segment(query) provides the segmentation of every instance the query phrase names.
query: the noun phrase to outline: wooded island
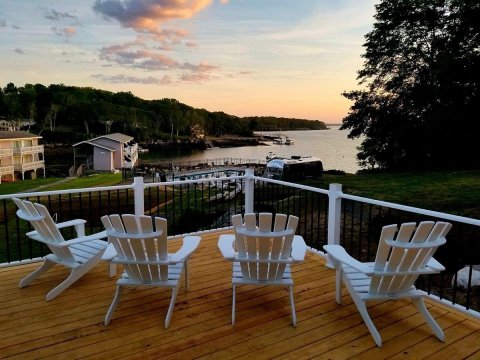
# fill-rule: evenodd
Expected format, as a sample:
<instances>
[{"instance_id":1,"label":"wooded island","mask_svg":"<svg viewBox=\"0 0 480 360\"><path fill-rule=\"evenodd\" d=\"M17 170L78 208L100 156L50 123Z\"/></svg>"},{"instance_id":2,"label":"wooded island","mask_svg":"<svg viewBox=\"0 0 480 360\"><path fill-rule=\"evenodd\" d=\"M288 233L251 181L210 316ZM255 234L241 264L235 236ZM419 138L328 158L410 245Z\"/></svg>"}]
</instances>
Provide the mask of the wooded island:
<instances>
[{"instance_id":1,"label":"wooded island","mask_svg":"<svg viewBox=\"0 0 480 360\"><path fill-rule=\"evenodd\" d=\"M0 119L19 125L25 130L42 135L45 143L54 143L71 144L100 135L116 132L130 134L138 143L150 143L159 141L184 142L199 142L208 137L222 137L229 135L248 137L252 136L254 131L317 130L326 128L325 123L317 120L282 118L270 116L239 117L221 112L211 112L204 109L197 109L173 99L167 98L156 100L144 100L128 92L115 93L103 90L55 84L47 86L40 84L27 84L18 88L12 83L8 83L0 92Z\"/></svg>"}]
</instances>

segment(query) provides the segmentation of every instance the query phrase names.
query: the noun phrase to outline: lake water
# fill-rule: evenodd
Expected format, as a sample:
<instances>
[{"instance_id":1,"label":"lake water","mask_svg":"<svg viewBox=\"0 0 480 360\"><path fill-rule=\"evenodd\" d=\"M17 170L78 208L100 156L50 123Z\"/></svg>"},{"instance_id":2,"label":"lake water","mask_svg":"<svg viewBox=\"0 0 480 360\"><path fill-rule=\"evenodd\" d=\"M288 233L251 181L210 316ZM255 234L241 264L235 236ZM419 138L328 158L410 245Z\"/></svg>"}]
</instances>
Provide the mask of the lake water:
<instances>
[{"instance_id":1,"label":"lake water","mask_svg":"<svg viewBox=\"0 0 480 360\"><path fill-rule=\"evenodd\" d=\"M347 139L348 131L340 131L338 126L329 126L329 130L291 131L282 131L281 135L293 138L296 142L292 145L279 145L268 142L269 146L248 146L229 148L218 148L202 151L193 151L189 153L144 153L140 154L140 159L146 159L151 160L156 159L161 160L172 159L185 161L192 160L204 160L220 158L229 158L257 159L264 160L269 152L274 152L277 156L290 157L293 155L306 156L314 156L320 158L323 163L324 169L329 170L333 169L342 170L348 173L354 173L360 169L356 160L357 146L361 144L361 139ZM277 135L279 132L262 132L266 135Z\"/></svg>"}]
</instances>

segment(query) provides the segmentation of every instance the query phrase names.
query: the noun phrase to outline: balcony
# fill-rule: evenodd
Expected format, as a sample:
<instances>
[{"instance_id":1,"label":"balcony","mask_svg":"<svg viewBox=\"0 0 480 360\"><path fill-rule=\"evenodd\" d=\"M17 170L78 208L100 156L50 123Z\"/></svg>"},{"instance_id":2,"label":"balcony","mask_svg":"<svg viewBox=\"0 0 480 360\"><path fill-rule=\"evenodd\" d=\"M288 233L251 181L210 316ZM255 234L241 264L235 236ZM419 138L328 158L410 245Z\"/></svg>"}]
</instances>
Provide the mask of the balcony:
<instances>
[{"instance_id":1,"label":"balcony","mask_svg":"<svg viewBox=\"0 0 480 360\"><path fill-rule=\"evenodd\" d=\"M14 166L12 165L9 165L5 166L0 166L0 175L14 174Z\"/></svg>"},{"instance_id":2,"label":"balcony","mask_svg":"<svg viewBox=\"0 0 480 360\"><path fill-rule=\"evenodd\" d=\"M138 158L138 145L136 142L134 145L130 146L126 146L124 149L125 160L123 162L123 168L131 169L132 168L136 165Z\"/></svg>"},{"instance_id":3,"label":"balcony","mask_svg":"<svg viewBox=\"0 0 480 360\"><path fill-rule=\"evenodd\" d=\"M162 358L231 358L377 358L405 357L476 358L480 353L480 344L477 340L480 329L480 304L478 290L473 287L471 274L465 288L458 285L456 271L464 265L471 266L478 257L478 239L480 235L480 220L467 218L350 195L343 192L340 185L332 184L328 190L257 177L248 172L245 176L145 184L140 177L129 185L18 194L46 205L59 222L75 218L86 219L88 233L101 230L100 216L111 213L133 213L160 216L167 219L172 246L178 246L175 236L198 231L203 240L191 263L191 290L186 294L181 287L170 327L166 331L161 325L171 296L168 291L155 289L126 291L109 327L103 327L103 319L114 293L115 279L108 279L106 263L99 265L52 302L44 302L45 293L68 274L59 267L45 274L27 288L18 289L18 281L38 265L29 263L44 255L45 248L25 237L26 225L16 219L12 195L0 195L0 288L3 337L0 343L1 356L21 358L88 358ZM447 268L442 274L420 279L416 287L424 291L428 307L445 332L447 342L441 343L435 338L422 317L408 301L371 303L370 313L384 340L383 348L377 348L350 297L344 289L342 306L334 302L335 273L325 265L324 244L339 243L361 261L374 258L380 227L394 222L415 221L420 219L446 219L454 224L446 243L436 257ZM298 324L296 328L291 328L288 294L284 289L239 287L237 294L237 325L231 327L231 265L221 257L217 244L219 234L231 231L231 215L246 211L276 211L300 216L297 233L303 236L310 248L306 261L293 267Z\"/></svg>"},{"instance_id":4,"label":"balcony","mask_svg":"<svg viewBox=\"0 0 480 360\"><path fill-rule=\"evenodd\" d=\"M14 164L14 167L15 171L22 172L33 170L41 169L45 167L44 161L31 161L33 162L29 162L21 164Z\"/></svg>"},{"instance_id":5,"label":"balcony","mask_svg":"<svg viewBox=\"0 0 480 360\"><path fill-rule=\"evenodd\" d=\"M293 267L294 287L298 322L296 329L291 326L288 292L282 288L240 286L237 290L237 324L231 326L231 264L222 258L217 248L218 236L222 231L203 235L201 244L191 260L190 289L185 293L182 282L170 327L164 330L163 321L170 299L170 291L163 289L143 289L127 290L108 327L103 326L103 319L115 292L115 279L108 279L106 263L99 264L80 280L51 302L44 301L45 293L69 273L60 266L25 288L19 290L17 282L39 264L30 264L0 269L0 283L2 323L2 339L0 343L3 358L93 358L104 359L145 358L159 359L163 358L190 359L199 357L222 359L232 358L269 359L275 357L290 359L317 357L335 359L358 358L380 359L396 357L407 358L411 355L420 358L476 358L480 352L479 332L480 322L456 311L427 300L427 306L446 333L446 343L441 343L433 335L422 317L408 301L386 302L371 305L370 312L382 335L384 343L382 348L377 348L347 292L343 293L343 305L337 305L334 300L335 276L319 255L309 254L306 261ZM176 240L171 240L174 247L179 245Z\"/></svg>"},{"instance_id":6,"label":"balcony","mask_svg":"<svg viewBox=\"0 0 480 360\"><path fill-rule=\"evenodd\" d=\"M13 156L13 149L0 149L0 157L7 156Z\"/></svg>"},{"instance_id":7,"label":"balcony","mask_svg":"<svg viewBox=\"0 0 480 360\"><path fill-rule=\"evenodd\" d=\"M18 148L14 148L13 151L15 155L21 155L32 154L43 153L44 151L44 145L37 145L35 146L30 146Z\"/></svg>"}]
</instances>

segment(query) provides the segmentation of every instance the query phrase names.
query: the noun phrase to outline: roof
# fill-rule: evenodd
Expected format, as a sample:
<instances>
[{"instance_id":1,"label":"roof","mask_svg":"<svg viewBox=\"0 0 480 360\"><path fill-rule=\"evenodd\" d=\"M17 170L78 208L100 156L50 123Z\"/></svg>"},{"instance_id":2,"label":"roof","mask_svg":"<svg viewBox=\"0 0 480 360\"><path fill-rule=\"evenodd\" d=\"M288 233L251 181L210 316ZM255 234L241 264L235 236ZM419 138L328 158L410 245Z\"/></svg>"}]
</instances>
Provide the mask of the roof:
<instances>
[{"instance_id":1,"label":"roof","mask_svg":"<svg viewBox=\"0 0 480 360\"><path fill-rule=\"evenodd\" d=\"M105 138L108 139L119 142L120 143L127 143L132 140L134 139L134 138L128 135L123 134L119 133L113 133L111 134L103 135L95 138L80 142L73 145L73 147L85 143L92 145L101 147L105 147L106 149L110 149L104 145L100 146L101 145L96 144L96 140Z\"/></svg>"},{"instance_id":2,"label":"roof","mask_svg":"<svg viewBox=\"0 0 480 360\"><path fill-rule=\"evenodd\" d=\"M114 148L109 147L102 144L99 144L94 141L95 139L93 140L89 140L78 143L73 145L74 146L80 145L83 144L88 144L105 150L113 152L117 150Z\"/></svg>"},{"instance_id":3,"label":"roof","mask_svg":"<svg viewBox=\"0 0 480 360\"><path fill-rule=\"evenodd\" d=\"M15 139L22 139L29 138L27 139L38 138L42 138L42 136L34 134L24 131L0 131L0 140Z\"/></svg>"},{"instance_id":4,"label":"roof","mask_svg":"<svg viewBox=\"0 0 480 360\"><path fill-rule=\"evenodd\" d=\"M124 134L118 133L114 133L112 134L108 134L97 138L107 138L118 142L125 143L129 142L129 141L133 140L133 137Z\"/></svg>"}]
</instances>

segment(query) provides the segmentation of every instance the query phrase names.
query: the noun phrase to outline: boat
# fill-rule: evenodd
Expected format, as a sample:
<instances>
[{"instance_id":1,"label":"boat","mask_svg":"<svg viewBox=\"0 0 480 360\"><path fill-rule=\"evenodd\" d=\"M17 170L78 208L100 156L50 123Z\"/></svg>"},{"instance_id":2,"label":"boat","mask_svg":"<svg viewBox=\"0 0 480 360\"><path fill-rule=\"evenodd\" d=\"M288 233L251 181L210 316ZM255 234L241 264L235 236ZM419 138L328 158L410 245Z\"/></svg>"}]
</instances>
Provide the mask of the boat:
<instances>
[{"instance_id":1,"label":"boat","mask_svg":"<svg viewBox=\"0 0 480 360\"><path fill-rule=\"evenodd\" d=\"M285 145L293 145L295 143L294 139L290 137L286 137L285 141Z\"/></svg>"},{"instance_id":2,"label":"boat","mask_svg":"<svg viewBox=\"0 0 480 360\"><path fill-rule=\"evenodd\" d=\"M279 136L273 138L273 144L275 144L282 145L284 142L283 137L279 135Z\"/></svg>"},{"instance_id":3,"label":"boat","mask_svg":"<svg viewBox=\"0 0 480 360\"><path fill-rule=\"evenodd\" d=\"M268 161L271 160L276 157L278 156L273 152L269 152L266 157L267 162Z\"/></svg>"}]
</instances>

